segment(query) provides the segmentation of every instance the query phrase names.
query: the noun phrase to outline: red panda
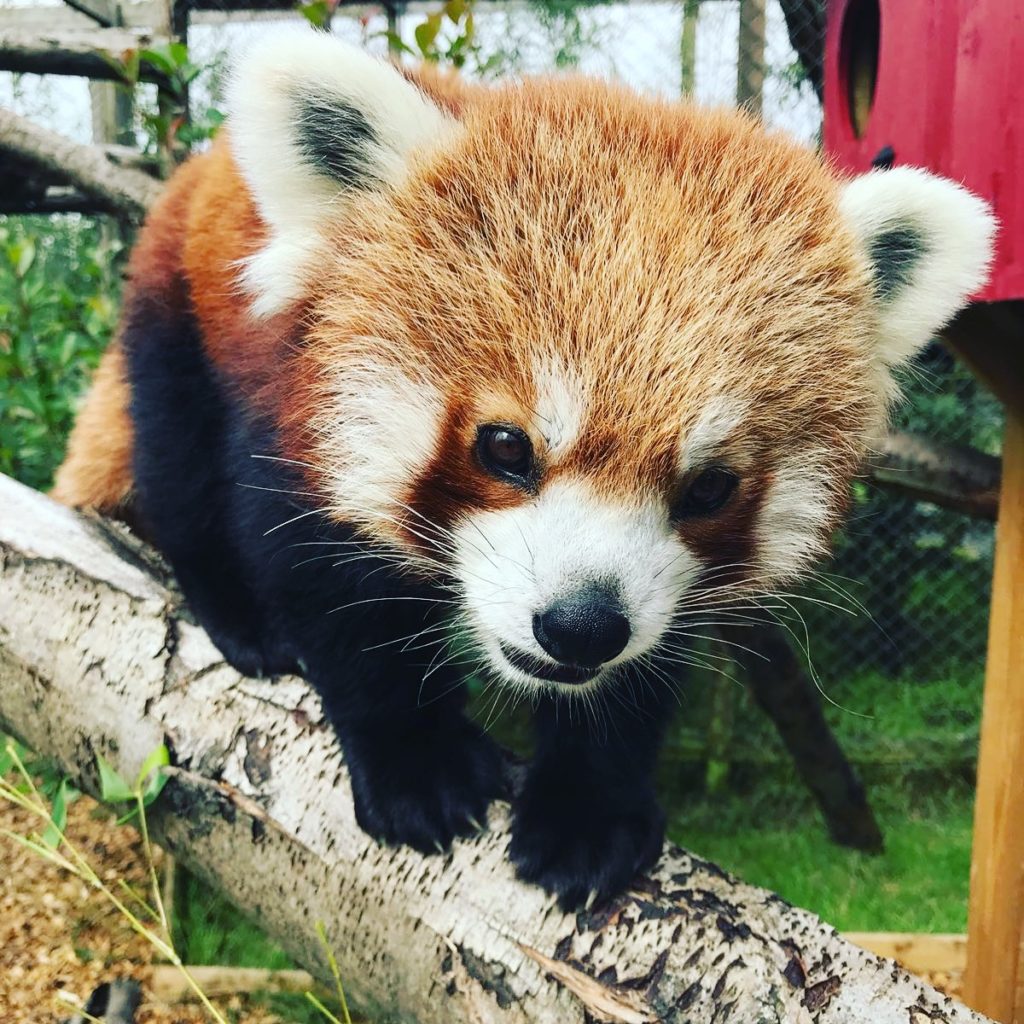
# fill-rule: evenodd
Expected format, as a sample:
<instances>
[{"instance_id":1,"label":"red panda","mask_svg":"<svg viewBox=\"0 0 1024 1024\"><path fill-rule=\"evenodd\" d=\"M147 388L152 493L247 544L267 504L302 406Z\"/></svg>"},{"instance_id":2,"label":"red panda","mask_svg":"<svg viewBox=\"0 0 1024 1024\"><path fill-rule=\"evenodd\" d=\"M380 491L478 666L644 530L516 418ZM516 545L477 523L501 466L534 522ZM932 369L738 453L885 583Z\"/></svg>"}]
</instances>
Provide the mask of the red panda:
<instances>
[{"instance_id":1,"label":"red panda","mask_svg":"<svg viewBox=\"0 0 1024 1024\"><path fill-rule=\"evenodd\" d=\"M785 584L822 552L842 514L850 480L894 397L893 373L983 284L995 225L984 203L952 183L906 167L843 181L815 155L740 114L641 97L614 85L565 76L484 89L424 71L405 74L324 34L292 33L258 44L234 72L225 134L178 172L149 216L133 256L122 324L79 418L55 491L62 501L130 515L167 555L196 614L229 661L248 674L301 670L317 689L346 754L359 822L374 837L431 852L476 829L504 785L493 742L462 713L467 665L531 697L537 725L537 752L515 805L510 855L522 877L547 887L568 907L618 891L659 855L664 828L651 777L672 691L665 674L693 616ZM571 702L604 694L612 724L596 730Z\"/></svg>"}]
</instances>

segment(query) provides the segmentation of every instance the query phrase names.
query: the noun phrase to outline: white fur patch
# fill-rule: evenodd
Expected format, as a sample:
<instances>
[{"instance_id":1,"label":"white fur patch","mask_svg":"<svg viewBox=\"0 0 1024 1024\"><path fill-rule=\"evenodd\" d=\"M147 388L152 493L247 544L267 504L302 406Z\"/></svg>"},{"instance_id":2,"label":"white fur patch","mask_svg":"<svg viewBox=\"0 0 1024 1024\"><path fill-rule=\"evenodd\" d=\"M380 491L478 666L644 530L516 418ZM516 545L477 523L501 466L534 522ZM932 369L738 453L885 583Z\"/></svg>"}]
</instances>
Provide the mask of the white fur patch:
<instances>
[{"instance_id":1,"label":"white fur patch","mask_svg":"<svg viewBox=\"0 0 1024 1024\"><path fill-rule=\"evenodd\" d=\"M562 684L546 683L511 666L499 650L502 643L554 664L537 642L532 629L533 614L544 611L557 598L569 595L591 582L610 582L616 585L633 633L626 647L609 665L622 663L653 648L670 624L679 599L699 574L700 564L671 528L665 507L659 501L639 506L617 505L598 496L585 481L552 481L535 500L512 509L474 514L455 527L456 547L455 571L460 583L469 625L479 646L498 675L515 684L558 687Z\"/></svg>"},{"instance_id":2,"label":"white fur patch","mask_svg":"<svg viewBox=\"0 0 1024 1024\"><path fill-rule=\"evenodd\" d=\"M378 535L382 531L399 534L398 521L404 518L403 502L410 488L436 452L444 411L443 399L427 380L414 378L393 365L367 362L360 365L339 367L334 383L333 400L322 416L317 447L316 464L333 467L328 486L332 508L342 519L363 526Z\"/></svg>"},{"instance_id":3,"label":"white fur patch","mask_svg":"<svg viewBox=\"0 0 1024 1024\"><path fill-rule=\"evenodd\" d=\"M761 509L755 533L758 568L774 581L794 578L814 560L826 552L827 530L833 507L826 459L823 452L812 451L794 455L782 460L777 468Z\"/></svg>"},{"instance_id":4,"label":"white fur patch","mask_svg":"<svg viewBox=\"0 0 1024 1024\"><path fill-rule=\"evenodd\" d=\"M577 370L568 367L556 357L551 357L535 369L536 404L535 409L535 428L545 440L549 454L554 460L566 453L577 439L583 424L587 405L585 385Z\"/></svg>"},{"instance_id":5,"label":"white fur patch","mask_svg":"<svg viewBox=\"0 0 1024 1024\"><path fill-rule=\"evenodd\" d=\"M850 181L843 190L840 206L844 218L854 230L866 252L870 252L873 241L888 231L905 227L917 233L923 242L923 252L908 272L908 281L896 287L890 295L880 300L880 331L876 348L882 364L893 367L907 360L945 325L986 280L996 223L987 203L957 184L914 167L871 172Z\"/></svg>"},{"instance_id":6,"label":"white fur patch","mask_svg":"<svg viewBox=\"0 0 1024 1024\"><path fill-rule=\"evenodd\" d=\"M322 245L320 229L342 191L340 185L318 169L303 152L297 132L297 100L304 95L345 104L361 114L376 136L361 154L361 161L384 185L400 183L413 150L437 144L452 135L457 125L390 65L329 34L302 29L276 31L254 44L238 63L228 85L229 143L271 234L267 245L244 265L243 284L254 297L253 310L260 317L274 313L296 299Z\"/></svg>"},{"instance_id":7,"label":"white fur patch","mask_svg":"<svg viewBox=\"0 0 1024 1024\"><path fill-rule=\"evenodd\" d=\"M678 466L683 474L708 464L727 440L733 435L743 420L749 408L749 401L725 396L716 396L707 403L694 425L682 435Z\"/></svg>"}]
</instances>

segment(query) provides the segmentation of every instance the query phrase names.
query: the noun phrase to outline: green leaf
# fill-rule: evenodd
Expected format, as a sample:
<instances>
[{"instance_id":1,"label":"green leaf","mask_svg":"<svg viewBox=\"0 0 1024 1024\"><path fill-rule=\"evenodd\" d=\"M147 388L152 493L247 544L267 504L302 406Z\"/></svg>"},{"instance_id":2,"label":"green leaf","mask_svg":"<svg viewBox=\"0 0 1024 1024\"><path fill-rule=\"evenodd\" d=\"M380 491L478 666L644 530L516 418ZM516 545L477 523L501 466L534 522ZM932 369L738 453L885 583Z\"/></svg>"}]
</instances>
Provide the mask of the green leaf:
<instances>
[{"instance_id":1,"label":"green leaf","mask_svg":"<svg viewBox=\"0 0 1024 1024\"><path fill-rule=\"evenodd\" d=\"M331 9L325 0L310 0L312 1L299 6L299 11L308 22L317 28L323 29L327 27L331 16Z\"/></svg>"},{"instance_id":2,"label":"green leaf","mask_svg":"<svg viewBox=\"0 0 1024 1024\"><path fill-rule=\"evenodd\" d=\"M161 771L153 775L142 794L142 798L144 807L149 807L160 795L169 780L169 776Z\"/></svg>"},{"instance_id":3,"label":"green leaf","mask_svg":"<svg viewBox=\"0 0 1024 1024\"><path fill-rule=\"evenodd\" d=\"M168 775L161 770L170 764L170 756L166 745L162 744L149 755L143 765L136 782L136 790L141 793L143 805L147 807L158 798L168 780Z\"/></svg>"},{"instance_id":4,"label":"green leaf","mask_svg":"<svg viewBox=\"0 0 1024 1024\"><path fill-rule=\"evenodd\" d=\"M380 34L387 40L389 50L393 52L406 54L413 57L417 56L417 52L401 39L400 35L394 32L388 31Z\"/></svg>"},{"instance_id":5,"label":"green leaf","mask_svg":"<svg viewBox=\"0 0 1024 1024\"><path fill-rule=\"evenodd\" d=\"M442 17L440 13L433 13L415 28L414 35L417 45L424 56L432 55L432 46L442 26Z\"/></svg>"},{"instance_id":6,"label":"green leaf","mask_svg":"<svg viewBox=\"0 0 1024 1024\"><path fill-rule=\"evenodd\" d=\"M162 72L168 76L172 76L176 69L175 63L169 55L157 49L144 49L138 52L138 59L147 63L157 70Z\"/></svg>"},{"instance_id":7,"label":"green leaf","mask_svg":"<svg viewBox=\"0 0 1024 1024\"><path fill-rule=\"evenodd\" d=\"M170 764L170 756L166 745L162 744L151 752L144 762L136 779L135 788L141 791L148 780L151 773Z\"/></svg>"},{"instance_id":8,"label":"green leaf","mask_svg":"<svg viewBox=\"0 0 1024 1024\"><path fill-rule=\"evenodd\" d=\"M25 238L19 247L17 247L17 256L15 262L15 273L17 277L24 278L27 274L35 260L36 252L35 244L33 238Z\"/></svg>"},{"instance_id":9,"label":"green leaf","mask_svg":"<svg viewBox=\"0 0 1024 1024\"><path fill-rule=\"evenodd\" d=\"M124 779L120 777L114 769L101 755L97 754L97 764L100 778L101 800L107 803L118 803L133 800L135 795L133 790Z\"/></svg>"},{"instance_id":10,"label":"green leaf","mask_svg":"<svg viewBox=\"0 0 1024 1024\"><path fill-rule=\"evenodd\" d=\"M182 42L172 42L166 49L170 60L178 67L182 67L189 63L188 46Z\"/></svg>"}]
</instances>

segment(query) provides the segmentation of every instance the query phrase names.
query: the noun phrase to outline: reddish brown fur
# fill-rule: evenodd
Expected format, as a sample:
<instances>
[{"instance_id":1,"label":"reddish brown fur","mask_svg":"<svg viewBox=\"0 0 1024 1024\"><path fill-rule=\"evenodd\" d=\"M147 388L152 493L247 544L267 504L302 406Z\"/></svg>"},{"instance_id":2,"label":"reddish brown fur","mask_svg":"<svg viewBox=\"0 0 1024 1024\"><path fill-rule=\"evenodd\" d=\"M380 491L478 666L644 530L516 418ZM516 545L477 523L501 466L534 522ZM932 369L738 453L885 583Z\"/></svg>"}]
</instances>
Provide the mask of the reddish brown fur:
<instances>
[{"instance_id":1,"label":"reddish brown fur","mask_svg":"<svg viewBox=\"0 0 1024 1024\"><path fill-rule=\"evenodd\" d=\"M529 424L535 402L534 363L549 350L580 370L590 390L586 423L575 446L548 474L583 476L622 498L677 488L678 444L713 394L749 401L752 414L725 456L745 477L731 514L714 526L687 526L686 536L698 549L715 546L733 528L737 550L749 546L749 528L777 455L813 447L829 451L838 512L843 484L881 410L867 339L873 322L866 267L836 211L838 184L813 154L779 137L767 136L746 116L642 99L622 89L577 80L556 80L490 91L465 113L466 132L452 148L427 159L397 196L367 198L336 226L333 258L312 290L317 319L308 347L290 363L289 455L306 461L330 418L340 415L325 384L326 368L362 359L427 368L449 407L435 461L403 498L443 524L458 511L526 500L526 495L483 479L471 456L475 425L489 420Z\"/></svg>"},{"instance_id":2,"label":"reddish brown fur","mask_svg":"<svg viewBox=\"0 0 1024 1024\"><path fill-rule=\"evenodd\" d=\"M131 262L131 288L163 293L178 270L188 279L207 350L215 363L250 394L270 379L286 403L280 411L288 455L304 463L340 412L332 404L328 372L360 358L423 369L444 397L447 411L431 465L402 497L443 523L468 508L495 508L526 496L480 474L471 454L476 424L492 420L528 424L536 402L534 365L549 352L579 369L588 391L586 419L576 443L547 473L588 477L598 489L625 497L677 489L679 443L713 394L743 399L753 412L724 454L745 478L731 512L714 526L690 525L684 536L698 550L750 549L749 529L778 453L813 447L830 452L838 511L843 483L881 409L866 340L873 323L866 267L837 214L837 183L811 152L764 132L744 115L642 99L624 89L573 79L536 81L497 90L464 87L458 80L422 71L417 81L440 102L463 117L466 129L453 144L423 158L400 191L363 197L341 209L330 228L331 252L308 285L309 343L291 349L303 307L260 323L245 315L236 263L259 247L265 231L224 139L178 172L149 218ZM62 500L108 509L123 503L129 491L130 432L118 351L111 349L80 419L56 490ZM325 479L313 470L312 485L326 491Z\"/></svg>"},{"instance_id":3,"label":"reddish brown fur","mask_svg":"<svg viewBox=\"0 0 1024 1024\"><path fill-rule=\"evenodd\" d=\"M182 304L181 279L187 281L207 352L213 362L246 393L254 394L271 379L279 340L292 335L295 313L267 321L252 321L245 313L247 299L237 284L237 263L256 249L263 239L264 227L231 156L227 138L222 138L205 154L193 158L177 171L149 214L129 262L126 301L137 291L163 298L175 312ZM71 435L67 457L58 474L53 496L66 503L108 512L122 512L130 501L132 429L128 411L129 394L120 348L116 341L104 356Z\"/></svg>"}]
</instances>

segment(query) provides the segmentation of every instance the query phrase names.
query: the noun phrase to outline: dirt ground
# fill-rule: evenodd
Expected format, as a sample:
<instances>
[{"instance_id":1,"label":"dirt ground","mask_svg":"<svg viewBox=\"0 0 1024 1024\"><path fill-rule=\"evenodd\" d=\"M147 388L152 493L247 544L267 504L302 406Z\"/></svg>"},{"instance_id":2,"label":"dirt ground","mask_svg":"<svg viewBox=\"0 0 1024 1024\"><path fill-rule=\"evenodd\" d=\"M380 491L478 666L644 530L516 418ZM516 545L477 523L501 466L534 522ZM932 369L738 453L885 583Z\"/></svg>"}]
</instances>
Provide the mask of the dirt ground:
<instances>
[{"instance_id":1,"label":"dirt ground","mask_svg":"<svg viewBox=\"0 0 1024 1024\"><path fill-rule=\"evenodd\" d=\"M195 1003L170 1006L156 1003L147 989L149 966L155 958L152 949L102 895L8 838L0 835L0 1020L5 1024L48 1024L73 1017L76 1009L60 999L65 993L81 1006L101 983L130 976L142 984L144 999L136 1018L138 1024L204 1024L209 1018ZM119 889L119 879L143 893L146 889L145 864L137 831L129 827L113 827L108 814L83 797L69 808L67 834L105 882ZM228 1019L251 1024L272 1024L278 1019L247 1007L244 1000L235 997L215 1001ZM0 829L24 835L38 826L26 812L0 801Z\"/></svg>"},{"instance_id":2,"label":"dirt ground","mask_svg":"<svg viewBox=\"0 0 1024 1024\"><path fill-rule=\"evenodd\" d=\"M99 984L123 977L135 978L143 985L144 1001L137 1016L138 1024L200 1024L208 1019L196 1003L169 1006L156 1002L146 987L155 952L109 904L101 894L7 838L0 835L0 1019L5 1024L50 1024L73 1016L75 1008L60 1000L63 993L82 1004ZM67 834L106 882L116 887L119 879L141 891L146 891L145 863L138 834L131 827L113 827L107 814L88 798L80 798L69 809ZM248 1006L244 998L234 997L215 1001L228 1019L244 1024L276 1024L277 1018ZM0 828L24 835L34 826L25 812L0 802ZM936 975L930 981L950 994L957 995L959 979Z\"/></svg>"}]
</instances>

